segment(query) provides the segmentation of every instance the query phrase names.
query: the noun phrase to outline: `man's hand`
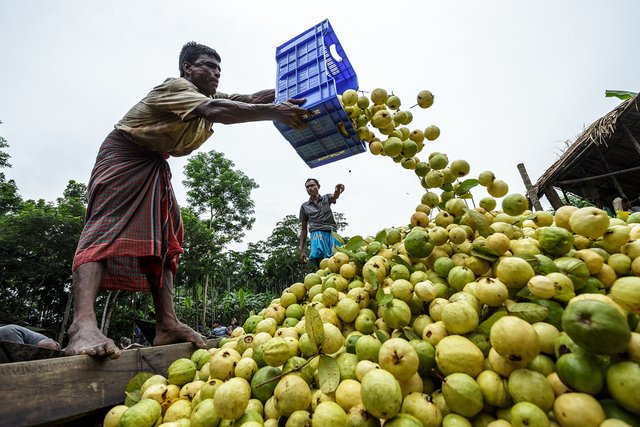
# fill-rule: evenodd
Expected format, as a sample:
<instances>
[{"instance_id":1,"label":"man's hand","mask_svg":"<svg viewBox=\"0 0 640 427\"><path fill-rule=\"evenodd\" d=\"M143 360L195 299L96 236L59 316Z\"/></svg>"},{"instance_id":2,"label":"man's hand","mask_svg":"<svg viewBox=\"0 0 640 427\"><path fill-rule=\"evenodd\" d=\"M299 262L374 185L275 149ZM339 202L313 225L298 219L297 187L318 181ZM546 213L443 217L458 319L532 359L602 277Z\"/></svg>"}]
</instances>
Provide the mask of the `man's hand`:
<instances>
[{"instance_id":1,"label":"man's hand","mask_svg":"<svg viewBox=\"0 0 640 427\"><path fill-rule=\"evenodd\" d=\"M279 117L278 121L296 130L301 130L307 127L307 124L302 117L311 115L310 111L298 106L304 103L307 99L299 99L291 98L284 102L276 105L276 113Z\"/></svg>"},{"instance_id":2,"label":"man's hand","mask_svg":"<svg viewBox=\"0 0 640 427\"><path fill-rule=\"evenodd\" d=\"M339 194L340 194L344 191L345 187L343 184L337 184L335 188L335 192Z\"/></svg>"},{"instance_id":3,"label":"man's hand","mask_svg":"<svg viewBox=\"0 0 640 427\"><path fill-rule=\"evenodd\" d=\"M300 254L300 262L304 264L306 264L308 260L307 259L306 253L303 251L301 251Z\"/></svg>"}]
</instances>

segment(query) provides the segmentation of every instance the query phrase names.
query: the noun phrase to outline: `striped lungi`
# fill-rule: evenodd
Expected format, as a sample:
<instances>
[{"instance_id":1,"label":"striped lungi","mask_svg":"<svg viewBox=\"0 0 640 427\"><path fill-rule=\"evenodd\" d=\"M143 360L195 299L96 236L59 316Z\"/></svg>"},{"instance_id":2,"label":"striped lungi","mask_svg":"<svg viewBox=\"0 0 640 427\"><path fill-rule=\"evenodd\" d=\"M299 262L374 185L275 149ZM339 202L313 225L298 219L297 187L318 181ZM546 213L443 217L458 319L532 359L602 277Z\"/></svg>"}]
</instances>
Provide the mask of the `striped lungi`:
<instances>
[{"instance_id":1,"label":"striped lungi","mask_svg":"<svg viewBox=\"0 0 640 427\"><path fill-rule=\"evenodd\" d=\"M170 182L171 176L169 165L160 153L154 152L130 142L121 132L114 130L107 137L100 148L88 186L88 204L84 227L80 237L73 264L73 270L87 262L105 261L105 272L100 285L100 289L113 290L148 291L151 285L160 286L164 269L169 267L175 275L179 257L182 252L183 226L178 205Z\"/></svg>"}]
</instances>

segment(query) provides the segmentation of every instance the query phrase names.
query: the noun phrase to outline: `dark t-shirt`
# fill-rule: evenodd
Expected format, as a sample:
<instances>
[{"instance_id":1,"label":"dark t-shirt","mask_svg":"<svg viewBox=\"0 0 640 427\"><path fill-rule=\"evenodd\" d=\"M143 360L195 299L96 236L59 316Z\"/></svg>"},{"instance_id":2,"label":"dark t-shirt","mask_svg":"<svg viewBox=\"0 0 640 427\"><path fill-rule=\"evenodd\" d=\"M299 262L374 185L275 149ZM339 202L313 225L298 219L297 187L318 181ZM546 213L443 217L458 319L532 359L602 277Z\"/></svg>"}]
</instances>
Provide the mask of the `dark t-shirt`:
<instances>
[{"instance_id":1,"label":"dark t-shirt","mask_svg":"<svg viewBox=\"0 0 640 427\"><path fill-rule=\"evenodd\" d=\"M315 231L331 231L336 229L336 223L331 208L332 200L331 202L330 194L321 195L317 205L310 199L302 204L300 209L299 218L301 222L308 221L308 228L310 232Z\"/></svg>"}]
</instances>

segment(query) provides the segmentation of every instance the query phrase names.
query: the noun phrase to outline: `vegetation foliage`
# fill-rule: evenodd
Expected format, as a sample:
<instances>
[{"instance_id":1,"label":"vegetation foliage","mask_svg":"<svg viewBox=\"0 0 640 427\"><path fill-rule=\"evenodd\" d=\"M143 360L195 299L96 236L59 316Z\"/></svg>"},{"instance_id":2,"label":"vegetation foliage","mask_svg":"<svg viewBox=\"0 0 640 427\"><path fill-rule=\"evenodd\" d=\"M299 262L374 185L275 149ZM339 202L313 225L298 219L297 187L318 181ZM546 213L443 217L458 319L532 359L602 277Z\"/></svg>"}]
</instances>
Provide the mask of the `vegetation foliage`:
<instances>
[{"instance_id":1,"label":"vegetation foliage","mask_svg":"<svg viewBox=\"0 0 640 427\"><path fill-rule=\"evenodd\" d=\"M260 311L287 286L302 279L312 268L299 262L299 223L296 212L286 216L276 224L267 240L248 243L244 251L230 250L230 244L241 241L256 219L251 191L259 186L256 182L235 167L234 163L215 150L192 156L185 167L187 204L181 208L185 231L184 249L175 283L175 306L179 318L195 328L208 333L215 318L227 324L235 317L241 323L252 313ZM60 198L53 202L38 200L22 200L17 183L6 178L4 171L11 167L7 141L0 136L0 323L17 323L40 329L66 345L65 332L72 316L71 285L71 271L73 258L86 211L86 185L70 179ZM97 320L107 335L118 341L121 336L133 337L136 318L149 320L153 313L153 305L150 293L99 292L96 304ZM340 231L347 225L344 215L335 212Z\"/></svg>"}]
</instances>

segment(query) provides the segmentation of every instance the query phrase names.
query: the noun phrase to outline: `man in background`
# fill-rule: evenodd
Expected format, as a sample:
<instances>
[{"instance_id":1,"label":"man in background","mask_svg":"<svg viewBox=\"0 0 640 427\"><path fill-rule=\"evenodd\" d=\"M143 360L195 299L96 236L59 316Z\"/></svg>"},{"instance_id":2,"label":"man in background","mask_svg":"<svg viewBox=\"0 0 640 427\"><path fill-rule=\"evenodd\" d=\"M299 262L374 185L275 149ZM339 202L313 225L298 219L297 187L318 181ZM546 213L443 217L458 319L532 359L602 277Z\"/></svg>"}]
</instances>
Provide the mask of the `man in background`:
<instances>
[{"instance_id":1,"label":"man in background","mask_svg":"<svg viewBox=\"0 0 640 427\"><path fill-rule=\"evenodd\" d=\"M299 218L301 222L300 241L300 259L303 263L307 263L306 246L307 236L309 233L310 239L310 252L308 257L314 266L318 267L321 260L332 255L334 246L340 245L333 235L337 226L330 206L335 203L346 187L342 184L337 184L332 194L319 195L320 185L317 179L313 178L308 178L305 183L306 192L310 196L309 200L303 203L300 208Z\"/></svg>"}]
</instances>

